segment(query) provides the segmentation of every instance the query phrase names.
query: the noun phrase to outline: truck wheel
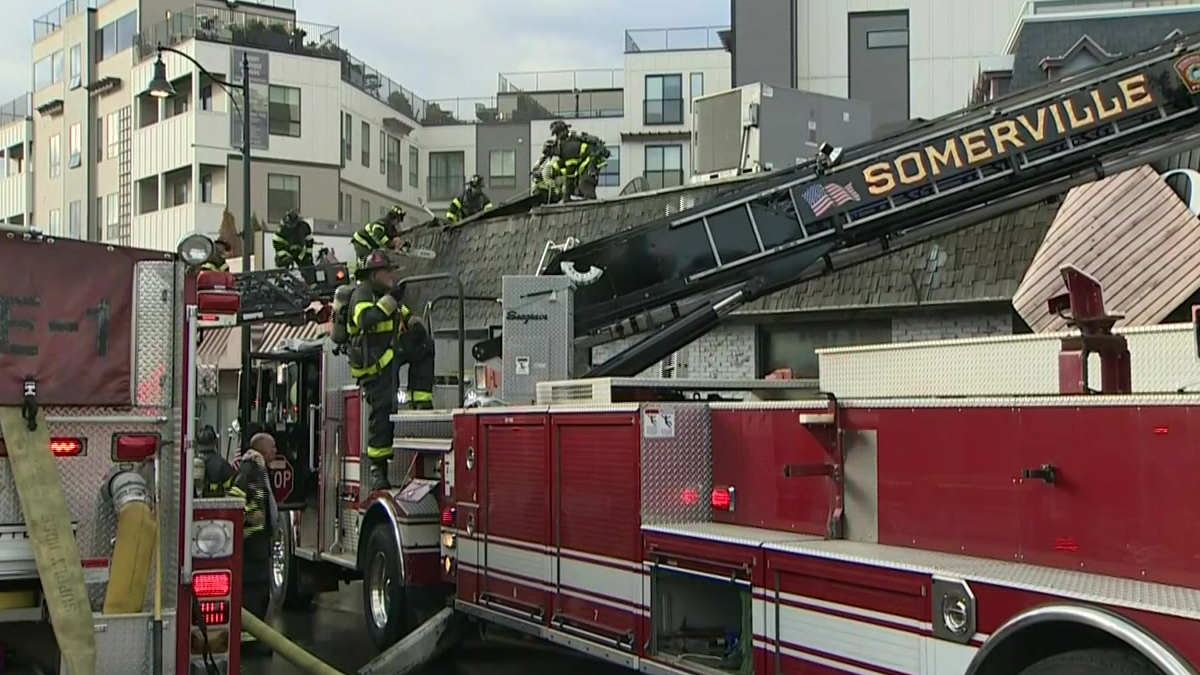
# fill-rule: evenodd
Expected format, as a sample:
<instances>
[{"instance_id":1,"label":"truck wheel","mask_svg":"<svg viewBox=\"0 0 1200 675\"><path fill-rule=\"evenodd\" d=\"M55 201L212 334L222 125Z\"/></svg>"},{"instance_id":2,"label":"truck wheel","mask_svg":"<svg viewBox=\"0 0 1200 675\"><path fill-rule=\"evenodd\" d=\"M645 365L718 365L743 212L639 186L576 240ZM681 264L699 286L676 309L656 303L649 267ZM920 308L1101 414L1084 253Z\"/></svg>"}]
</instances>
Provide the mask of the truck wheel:
<instances>
[{"instance_id":1,"label":"truck wheel","mask_svg":"<svg viewBox=\"0 0 1200 675\"><path fill-rule=\"evenodd\" d=\"M273 539L271 557L271 600L274 605L290 610L306 610L310 608L313 600L313 594L302 592L299 586L299 563L294 554L294 545L290 523L284 522Z\"/></svg>"},{"instance_id":2,"label":"truck wheel","mask_svg":"<svg viewBox=\"0 0 1200 675\"><path fill-rule=\"evenodd\" d=\"M1021 675L1162 675L1161 671L1139 654L1131 649L1113 648L1094 648L1066 652L1046 658L1031 665L1021 671Z\"/></svg>"},{"instance_id":3,"label":"truck wheel","mask_svg":"<svg viewBox=\"0 0 1200 675\"><path fill-rule=\"evenodd\" d=\"M402 571L401 555L394 537L384 527L374 527L371 532L366 543L362 584L364 613L369 634L377 649L384 650L402 638L409 630L408 611Z\"/></svg>"}]
</instances>

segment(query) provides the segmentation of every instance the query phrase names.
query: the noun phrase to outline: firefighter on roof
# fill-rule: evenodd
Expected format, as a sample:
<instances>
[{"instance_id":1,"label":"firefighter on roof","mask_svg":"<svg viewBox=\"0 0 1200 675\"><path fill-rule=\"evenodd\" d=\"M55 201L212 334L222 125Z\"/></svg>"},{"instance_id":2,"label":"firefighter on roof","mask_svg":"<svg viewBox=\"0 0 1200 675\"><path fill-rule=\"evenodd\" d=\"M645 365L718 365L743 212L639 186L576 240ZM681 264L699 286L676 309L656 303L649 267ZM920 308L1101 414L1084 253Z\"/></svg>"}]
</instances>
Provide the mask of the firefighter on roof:
<instances>
[{"instance_id":1,"label":"firefighter on roof","mask_svg":"<svg viewBox=\"0 0 1200 675\"><path fill-rule=\"evenodd\" d=\"M464 192L452 201L446 215L446 220L451 223L470 217L484 210L492 208L492 204L483 189L483 178L477 174L472 176Z\"/></svg>"},{"instance_id":2,"label":"firefighter on roof","mask_svg":"<svg viewBox=\"0 0 1200 675\"><path fill-rule=\"evenodd\" d=\"M229 494L244 498L243 561L243 587L242 592L243 606L257 617L264 618L269 605L272 537L277 521L278 510L271 487L269 466L276 456L276 444L270 433L261 432L252 436L248 448L242 456ZM249 636L243 633L243 641Z\"/></svg>"},{"instance_id":3,"label":"firefighter on roof","mask_svg":"<svg viewBox=\"0 0 1200 675\"><path fill-rule=\"evenodd\" d=\"M229 268L226 258L230 251L230 246L223 239L217 239L215 242L214 250L209 260L201 265L201 270L206 270L227 272Z\"/></svg>"},{"instance_id":4,"label":"firefighter on roof","mask_svg":"<svg viewBox=\"0 0 1200 675\"><path fill-rule=\"evenodd\" d=\"M392 207L382 217L365 225L354 234L351 239L360 265L368 254L377 249L395 249L400 245L399 234L399 227L407 215L402 207L397 205Z\"/></svg>"},{"instance_id":5,"label":"firefighter on roof","mask_svg":"<svg viewBox=\"0 0 1200 675\"><path fill-rule=\"evenodd\" d=\"M292 267L309 267L313 265L313 251L314 241L311 227L302 219L296 211L292 210L285 214L282 220L280 230L273 235L273 240L275 251L275 265L283 270Z\"/></svg>"},{"instance_id":6,"label":"firefighter on roof","mask_svg":"<svg viewBox=\"0 0 1200 675\"><path fill-rule=\"evenodd\" d=\"M562 201L566 202L577 192L586 199L596 199L595 187L598 183L598 157L606 152L603 147L594 136L571 133L570 126L561 120L556 120L551 125L551 132L555 140L554 154L559 160L561 173L564 179ZM590 144L587 139L595 139Z\"/></svg>"},{"instance_id":7,"label":"firefighter on roof","mask_svg":"<svg viewBox=\"0 0 1200 675\"><path fill-rule=\"evenodd\" d=\"M397 333L410 314L408 308L401 305L403 286L396 284L394 277L395 265L385 250L374 250L365 257L357 271L361 281L352 293L349 304L348 331L350 338L349 352L351 375L357 380L370 407L368 427L367 453L370 463L370 490L386 489L390 487L387 475L388 464L393 452L393 425L389 417L397 410L398 374L399 361L396 352Z\"/></svg>"}]
</instances>

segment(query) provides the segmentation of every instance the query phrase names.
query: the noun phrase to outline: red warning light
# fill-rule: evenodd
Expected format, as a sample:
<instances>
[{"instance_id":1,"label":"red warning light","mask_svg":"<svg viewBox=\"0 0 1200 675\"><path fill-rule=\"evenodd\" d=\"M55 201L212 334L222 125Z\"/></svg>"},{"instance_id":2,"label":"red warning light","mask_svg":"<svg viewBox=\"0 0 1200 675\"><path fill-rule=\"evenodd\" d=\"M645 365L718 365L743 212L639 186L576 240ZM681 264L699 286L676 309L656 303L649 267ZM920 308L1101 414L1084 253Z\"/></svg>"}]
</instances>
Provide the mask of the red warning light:
<instances>
[{"instance_id":1,"label":"red warning light","mask_svg":"<svg viewBox=\"0 0 1200 675\"><path fill-rule=\"evenodd\" d=\"M198 572L193 575L192 583L194 592L197 597L224 597L229 595L232 587L232 573L224 569L219 571L210 571Z\"/></svg>"},{"instance_id":2,"label":"red warning light","mask_svg":"<svg viewBox=\"0 0 1200 675\"><path fill-rule=\"evenodd\" d=\"M688 487L690 488L684 488L681 493L681 502L686 505L693 505L699 502L699 493L696 489Z\"/></svg>"}]
</instances>

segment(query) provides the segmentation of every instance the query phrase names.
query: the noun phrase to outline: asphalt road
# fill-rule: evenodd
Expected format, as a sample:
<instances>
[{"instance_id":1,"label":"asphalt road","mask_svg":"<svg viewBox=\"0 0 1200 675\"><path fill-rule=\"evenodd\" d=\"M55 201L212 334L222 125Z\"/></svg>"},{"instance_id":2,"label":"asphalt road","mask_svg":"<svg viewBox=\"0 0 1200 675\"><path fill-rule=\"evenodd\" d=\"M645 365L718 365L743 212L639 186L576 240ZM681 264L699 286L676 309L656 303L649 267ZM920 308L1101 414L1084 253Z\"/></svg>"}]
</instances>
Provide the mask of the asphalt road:
<instances>
[{"instance_id":1,"label":"asphalt road","mask_svg":"<svg viewBox=\"0 0 1200 675\"><path fill-rule=\"evenodd\" d=\"M363 628L360 585L345 586L341 592L319 595L314 611L278 614L269 617L269 622L288 637L342 672L352 675L375 656L375 652ZM573 675L629 675L630 671L605 663L546 648L525 649L518 646L483 644L456 649L421 671L420 675L560 675L567 672ZM276 656L246 655L242 670L243 675L304 675L302 671Z\"/></svg>"}]
</instances>

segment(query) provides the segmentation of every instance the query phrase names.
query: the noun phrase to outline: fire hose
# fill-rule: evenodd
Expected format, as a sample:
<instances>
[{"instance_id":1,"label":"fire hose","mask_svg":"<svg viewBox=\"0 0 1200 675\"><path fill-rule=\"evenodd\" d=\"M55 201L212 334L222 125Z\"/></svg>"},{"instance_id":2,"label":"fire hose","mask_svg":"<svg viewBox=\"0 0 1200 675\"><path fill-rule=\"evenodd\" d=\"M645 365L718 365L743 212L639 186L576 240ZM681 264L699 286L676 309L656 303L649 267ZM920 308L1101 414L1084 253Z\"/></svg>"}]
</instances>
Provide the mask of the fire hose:
<instances>
[{"instance_id":1,"label":"fire hose","mask_svg":"<svg viewBox=\"0 0 1200 675\"><path fill-rule=\"evenodd\" d=\"M50 449L50 435L42 412L38 411L27 420L21 407L0 406L0 434L4 439L10 466L27 529L52 626L63 661L71 675L95 675L96 649L92 614L78 548L71 526L71 520L56 464Z\"/></svg>"},{"instance_id":2,"label":"fire hose","mask_svg":"<svg viewBox=\"0 0 1200 675\"><path fill-rule=\"evenodd\" d=\"M286 660L304 671L313 675L344 675L343 673L297 645L270 627L252 613L243 608L241 614L243 628L258 639L261 643Z\"/></svg>"}]
</instances>

